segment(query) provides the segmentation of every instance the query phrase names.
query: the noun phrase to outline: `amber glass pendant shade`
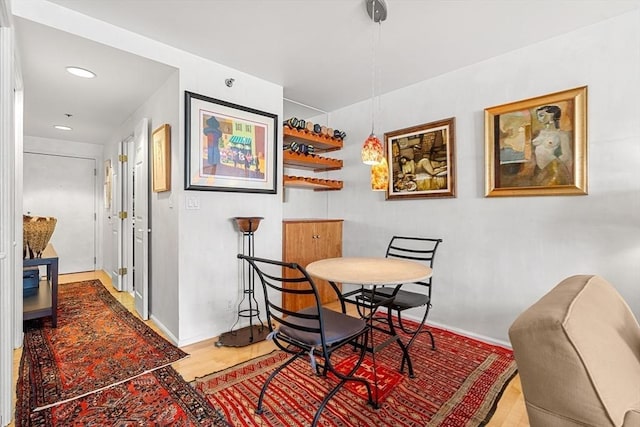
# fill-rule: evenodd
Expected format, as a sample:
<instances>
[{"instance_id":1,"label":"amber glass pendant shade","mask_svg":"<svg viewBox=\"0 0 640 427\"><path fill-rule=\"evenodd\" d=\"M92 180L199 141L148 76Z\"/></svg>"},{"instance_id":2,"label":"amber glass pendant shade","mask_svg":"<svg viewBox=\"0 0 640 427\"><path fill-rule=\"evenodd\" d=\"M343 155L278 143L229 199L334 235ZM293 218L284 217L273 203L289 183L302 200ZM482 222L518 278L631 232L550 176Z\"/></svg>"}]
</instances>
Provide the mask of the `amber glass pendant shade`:
<instances>
[{"instance_id":1,"label":"amber glass pendant shade","mask_svg":"<svg viewBox=\"0 0 640 427\"><path fill-rule=\"evenodd\" d=\"M371 166L371 189L374 191L386 191L388 187L389 183L389 171L388 164L384 155L379 163Z\"/></svg>"},{"instance_id":2,"label":"amber glass pendant shade","mask_svg":"<svg viewBox=\"0 0 640 427\"><path fill-rule=\"evenodd\" d=\"M372 133L365 141L362 148L361 155L363 163L369 165L375 165L379 163L384 157L383 148L382 144L378 138Z\"/></svg>"}]
</instances>

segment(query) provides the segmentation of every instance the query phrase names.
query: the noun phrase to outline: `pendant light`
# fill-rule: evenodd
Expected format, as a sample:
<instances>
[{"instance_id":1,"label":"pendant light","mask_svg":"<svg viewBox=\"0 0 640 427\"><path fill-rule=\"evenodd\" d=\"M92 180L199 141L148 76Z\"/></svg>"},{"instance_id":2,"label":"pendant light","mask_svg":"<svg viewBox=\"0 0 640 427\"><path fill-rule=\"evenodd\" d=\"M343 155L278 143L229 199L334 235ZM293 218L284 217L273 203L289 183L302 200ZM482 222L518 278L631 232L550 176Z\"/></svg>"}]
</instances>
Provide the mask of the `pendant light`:
<instances>
[{"instance_id":1,"label":"pendant light","mask_svg":"<svg viewBox=\"0 0 640 427\"><path fill-rule=\"evenodd\" d=\"M361 157L364 164L371 165L376 165L380 163L384 157L384 150L381 142L375 134L375 93L376 71L376 47L375 32L372 32L373 36L372 39L372 97L371 116L372 127L370 136L364 142L361 152ZM387 16L387 10L385 0L365 0L365 4L367 12L373 23L379 24L378 31L378 42L381 26L381 22L385 20Z\"/></svg>"},{"instance_id":2,"label":"pendant light","mask_svg":"<svg viewBox=\"0 0 640 427\"><path fill-rule=\"evenodd\" d=\"M386 160L386 157L382 156L381 161L377 164L371 166L371 189L374 191L383 191L387 190L389 183L389 171L388 164Z\"/></svg>"}]
</instances>

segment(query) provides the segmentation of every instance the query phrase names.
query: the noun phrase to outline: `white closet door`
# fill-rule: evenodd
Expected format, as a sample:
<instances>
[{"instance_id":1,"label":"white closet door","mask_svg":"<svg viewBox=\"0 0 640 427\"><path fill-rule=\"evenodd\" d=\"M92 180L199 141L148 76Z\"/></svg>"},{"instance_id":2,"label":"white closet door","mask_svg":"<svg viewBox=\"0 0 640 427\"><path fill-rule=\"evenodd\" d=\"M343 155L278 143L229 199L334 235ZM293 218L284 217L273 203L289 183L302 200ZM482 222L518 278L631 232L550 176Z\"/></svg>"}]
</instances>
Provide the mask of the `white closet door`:
<instances>
[{"instance_id":1,"label":"white closet door","mask_svg":"<svg viewBox=\"0 0 640 427\"><path fill-rule=\"evenodd\" d=\"M143 320L147 320L149 316L149 240L149 209L148 205L149 197L148 158L148 119L143 118L134 131L135 154L134 191L134 215L135 219L134 232L134 299L135 309Z\"/></svg>"},{"instance_id":2,"label":"white closet door","mask_svg":"<svg viewBox=\"0 0 640 427\"><path fill-rule=\"evenodd\" d=\"M59 257L59 273L90 271L95 270L96 223L95 209L96 201L96 160L92 159L35 153L24 153L24 173L23 204L24 213L37 216L52 216L58 219L51 241Z\"/></svg>"}]
</instances>

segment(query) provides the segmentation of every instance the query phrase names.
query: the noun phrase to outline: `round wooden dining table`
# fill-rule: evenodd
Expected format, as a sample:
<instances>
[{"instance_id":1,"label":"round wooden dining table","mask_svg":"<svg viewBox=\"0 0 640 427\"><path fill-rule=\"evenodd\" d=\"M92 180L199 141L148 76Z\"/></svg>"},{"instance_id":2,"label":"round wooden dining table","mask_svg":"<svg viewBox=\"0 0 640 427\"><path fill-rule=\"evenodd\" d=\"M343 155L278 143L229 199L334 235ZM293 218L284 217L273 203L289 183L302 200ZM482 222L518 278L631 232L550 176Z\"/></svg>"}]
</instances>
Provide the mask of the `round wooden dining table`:
<instances>
[{"instance_id":1,"label":"round wooden dining table","mask_svg":"<svg viewBox=\"0 0 640 427\"><path fill-rule=\"evenodd\" d=\"M318 260L307 265L306 270L311 275L327 281L371 286L386 285L393 285L416 282L429 278L432 274L432 269L419 262L415 261L394 258L374 257L340 257Z\"/></svg>"},{"instance_id":2,"label":"round wooden dining table","mask_svg":"<svg viewBox=\"0 0 640 427\"><path fill-rule=\"evenodd\" d=\"M373 342L373 331L378 330L390 336L387 340L368 349L372 353L375 387L377 387L375 353L393 342L398 344L403 354L401 368L406 360L410 378L414 376L413 366L407 348L396 331L392 323L388 325L390 329L374 326L374 315L380 304L374 304L376 287L387 285L398 285L408 283L419 282L432 276L432 268L416 261L395 258L377 257L339 257L319 260L307 265L306 270L310 275L328 281L340 298L343 312L346 312L345 302L359 306L358 311L360 315L368 319L371 332L371 342ZM336 283L342 283L359 285L357 289L341 293ZM370 289L370 299L362 298L366 293L363 288ZM364 307L370 311L366 316L359 308Z\"/></svg>"}]
</instances>

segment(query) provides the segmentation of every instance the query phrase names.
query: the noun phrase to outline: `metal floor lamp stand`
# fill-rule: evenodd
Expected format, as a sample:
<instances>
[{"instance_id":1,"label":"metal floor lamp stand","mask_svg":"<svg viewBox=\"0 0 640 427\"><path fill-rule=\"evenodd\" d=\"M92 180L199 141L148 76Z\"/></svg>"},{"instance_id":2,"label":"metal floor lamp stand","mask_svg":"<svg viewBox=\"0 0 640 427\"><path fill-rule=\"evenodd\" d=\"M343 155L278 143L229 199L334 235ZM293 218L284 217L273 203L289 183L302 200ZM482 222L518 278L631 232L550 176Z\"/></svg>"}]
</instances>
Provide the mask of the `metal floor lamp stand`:
<instances>
[{"instance_id":1,"label":"metal floor lamp stand","mask_svg":"<svg viewBox=\"0 0 640 427\"><path fill-rule=\"evenodd\" d=\"M269 333L269 329L265 326L260 317L259 305L255 297L255 274L250 264L243 261L242 274L242 298L238 306L238 316L230 331L222 334L216 344L217 347L225 346L236 347L246 346L258 342L263 341ZM262 217L235 217L234 219L239 229L242 233L242 255L254 256L254 234L257 229ZM249 318L249 326L237 330L233 330L242 318ZM254 325L254 317L258 321Z\"/></svg>"}]
</instances>

